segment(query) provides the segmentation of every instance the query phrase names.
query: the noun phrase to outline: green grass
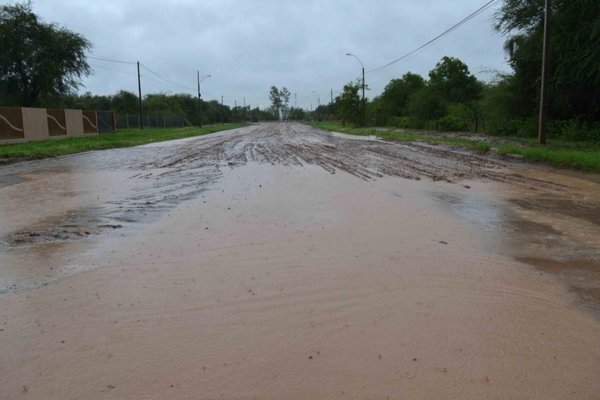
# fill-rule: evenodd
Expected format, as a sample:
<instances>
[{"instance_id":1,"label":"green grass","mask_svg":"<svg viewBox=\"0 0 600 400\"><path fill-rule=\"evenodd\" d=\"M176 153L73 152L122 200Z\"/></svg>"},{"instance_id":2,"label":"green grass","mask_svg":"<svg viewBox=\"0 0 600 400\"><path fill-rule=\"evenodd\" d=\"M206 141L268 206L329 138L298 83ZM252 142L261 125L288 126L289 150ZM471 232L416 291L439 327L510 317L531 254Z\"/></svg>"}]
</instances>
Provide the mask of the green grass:
<instances>
[{"instance_id":1,"label":"green grass","mask_svg":"<svg viewBox=\"0 0 600 400\"><path fill-rule=\"evenodd\" d=\"M558 167L567 167L585 171L600 172L600 150L596 149L584 150L577 150L550 148L532 145L528 146L520 146L512 144L505 144L498 147L497 154L513 154L520 155L525 159L533 161L546 163Z\"/></svg>"},{"instance_id":2,"label":"green grass","mask_svg":"<svg viewBox=\"0 0 600 400\"><path fill-rule=\"evenodd\" d=\"M200 128L178 128L156 129L134 129L120 130L114 133L88 137L83 137L12 144L0 145L0 159L39 158L44 158L95 150L128 147L157 142L184 138L203 135L219 131L237 128L244 125L227 124L223 125Z\"/></svg>"},{"instance_id":3,"label":"green grass","mask_svg":"<svg viewBox=\"0 0 600 400\"><path fill-rule=\"evenodd\" d=\"M392 129L380 130L373 128L361 128L343 127L341 124L328 122L314 122L310 124L316 128L355 135L368 136L373 135L381 138L385 140L405 142L418 142L437 145L441 145L469 150L481 154L487 153L491 148L490 144L484 141L474 139L470 139L437 133L413 130L394 130Z\"/></svg>"},{"instance_id":4,"label":"green grass","mask_svg":"<svg viewBox=\"0 0 600 400\"><path fill-rule=\"evenodd\" d=\"M465 138L465 134L457 135L435 132L412 130L404 130L342 127L340 123L324 122L314 122L310 124L317 128L350 134L366 136L374 135L383 139L394 141L421 142L471 150L483 155L493 149L500 155L512 154L521 156L526 160L543 163L559 167L564 167L593 172L600 172L600 142L592 142L570 141L559 139L550 139L545 146L538 145L535 138L489 137L489 141Z\"/></svg>"}]
</instances>

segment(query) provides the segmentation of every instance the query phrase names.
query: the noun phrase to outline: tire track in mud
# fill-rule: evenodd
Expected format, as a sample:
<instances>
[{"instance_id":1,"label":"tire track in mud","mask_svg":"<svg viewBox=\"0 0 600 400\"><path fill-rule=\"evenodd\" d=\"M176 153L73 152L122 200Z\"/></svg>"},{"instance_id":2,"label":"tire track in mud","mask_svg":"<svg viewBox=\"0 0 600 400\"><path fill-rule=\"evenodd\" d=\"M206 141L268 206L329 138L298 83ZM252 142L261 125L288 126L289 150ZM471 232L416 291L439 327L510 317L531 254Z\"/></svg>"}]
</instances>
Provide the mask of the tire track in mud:
<instances>
[{"instance_id":1,"label":"tire track in mud","mask_svg":"<svg viewBox=\"0 0 600 400\"><path fill-rule=\"evenodd\" d=\"M453 183L476 179L493 180L523 186L535 190L562 191L562 186L530 178L508 171L504 163L474 154L426 144L387 142L375 139L334 134L295 123L273 123L258 125L213 135L180 141L159 143L149 146L103 151L8 165L0 174L5 181L20 182L20 175L39 171L104 170L111 169L124 170L130 174L129 185L118 198L62 215L0 238L0 248L76 240L156 218L182 202L197 197L221 178L223 168L238 168L251 162L300 167L304 165L315 165L332 174L343 171L363 180L376 179L385 176L394 176L413 180L428 179Z\"/></svg>"}]
</instances>

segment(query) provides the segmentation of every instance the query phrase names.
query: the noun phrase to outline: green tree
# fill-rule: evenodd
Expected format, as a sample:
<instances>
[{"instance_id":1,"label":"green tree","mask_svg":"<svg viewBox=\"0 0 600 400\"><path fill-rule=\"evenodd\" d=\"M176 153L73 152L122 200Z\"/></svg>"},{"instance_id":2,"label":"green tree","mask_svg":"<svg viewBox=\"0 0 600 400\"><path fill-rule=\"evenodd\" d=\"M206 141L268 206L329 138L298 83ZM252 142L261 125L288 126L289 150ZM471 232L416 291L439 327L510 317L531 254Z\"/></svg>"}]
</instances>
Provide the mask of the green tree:
<instances>
[{"instance_id":1,"label":"green tree","mask_svg":"<svg viewBox=\"0 0 600 400\"><path fill-rule=\"evenodd\" d=\"M428 85L432 91L438 95L445 103L474 103L478 98L481 92L482 86L474 76L470 74L468 67L459 59L445 56L437 64L435 68L429 72L429 81Z\"/></svg>"},{"instance_id":2,"label":"green tree","mask_svg":"<svg viewBox=\"0 0 600 400\"><path fill-rule=\"evenodd\" d=\"M276 86L272 86L269 93L269 98L271 102L271 106L275 115L276 115L279 120L280 117L280 112L283 103L281 95L279 90Z\"/></svg>"},{"instance_id":3,"label":"green tree","mask_svg":"<svg viewBox=\"0 0 600 400\"><path fill-rule=\"evenodd\" d=\"M111 104L113 110L119 113L137 113L139 108L138 101L138 97L134 93L122 90L121 90L111 98Z\"/></svg>"},{"instance_id":4,"label":"green tree","mask_svg":"<svg viewBox=\"0 0 600 400\"><path fill-rule=\"evenodd\" d=\"M269 93L269 98L271 102L271 106L274 114L276 115L277 119L287 119L289 110L289 101L291 93L289 91L286 87L279 89L275 86L272 86Z\"/></svg>"},{"instance_id":5,"label":"green tree","mask_svg":"<svg viewBox=\"0 0 600 400\"><path fill-rule=\"evenodd\" d=\"M439 94L434 91L430 86L426 86L415 93L411 97L408 106L408 114L416 120L425 123L439 119L443 114L445 109L444 102Z\"/></svg>"},{"instance_id":6,"label":"green tree","mask_svg":"<svg viewBox=\"0 0 600 400\"><path fill-rule=\"evenodd\" d=\"M600 120L600 44L600 3L596 0L553 0L551 11L551 30L549 39L551 59L548 66L549 74L549 117L556 119L578 118L591 122ZM496 16L496 28L508 37L505 45L514 74L512 83L516 98L523 103L528 114L533 115L537 112L541 69L544 10L544 0L506 0Z\"/></svg>"},{"instance_id":7,"label":"green tree","mask_svg":"<svg viewBox=\"0 0 600 400\"><path fill-rule=\"evenodd\" d=\"M426 86L425 80L419 75L408 72L399 79L392 79L386 86L379 100L381 104L377 107L378 111L377 123L385 124L388 118L394 116L404 116L408 114L408 104L411 96Z\"/></svg>"},{"instance_id":8,"label":"green tree","mask_svg":"<svg viewBox=\"0 0 600 400\"><path fill-rule=\"evenodd\" d=\"M361 118L361 101L358 93L361 85L350 82L344 86L342 93L336 98L336 110L343 124L351 123L359 126Z\"/></svg>"},{"instance_id":9,"label":"green tree","mask_svg":"<svg viewBox=\"0 0 600 400\"><path fill-rule=\"evenodd\" d=\"M291 107L289 113L289 119L299 121L299 120L303 120L306 118L306 114L304 110L300 108Z\"/></svg>"},{"instance_id":10,"label":"green tree","mask_svg":"<svg viewBox=\"0 0 600 400\"><path fill-rule=\"evenodd\" d=\"M12 105L33 106L38 105L43 101L47 102L54 98L67 94L80 86L80 78L90 73L90 68L86 60L85 52L91 48L90 42L80 35L58 26L42 22L32 11L30 3L0 6L0 42L2 46L0 53L0 91L4 100Z\"/></svg>"}]
</instances>

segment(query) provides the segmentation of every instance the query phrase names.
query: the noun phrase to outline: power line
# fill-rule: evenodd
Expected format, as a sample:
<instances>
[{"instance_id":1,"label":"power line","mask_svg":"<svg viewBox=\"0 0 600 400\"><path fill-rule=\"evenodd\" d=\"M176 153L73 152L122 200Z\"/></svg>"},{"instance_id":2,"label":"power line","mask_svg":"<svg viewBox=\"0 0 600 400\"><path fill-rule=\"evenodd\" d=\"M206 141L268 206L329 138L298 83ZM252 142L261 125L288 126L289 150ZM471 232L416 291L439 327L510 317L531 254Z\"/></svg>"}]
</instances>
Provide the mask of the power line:
<instances>
[{"instance_id":1,"label":"power line","mask_svg":"<svg viewBox=\"0 0 600 400\"><path fill-rule=\"evenodd\" d=\"M151 70L147 67L141 63L140 62L140 66L141 66L149 72L165 82L176 87L177 87L188 90L194 91L195 89L188 87L183 86L169 80L163 77L159 74Z\"/></svg>"},{"instance_id":2,"label":"power line","mask_svg":"<svg viewBox=\"0 0 600 400\"><path fill-rule=\"evenodd\" d=\"M444 36L453 31L459 27L483 12L489 8L495 3L500 0L490 0L482 6L457 23L451 27L427 42L406 54L384 65L371 70L366 73L371 73L379 71L407 58L412 55L435 42Z\"/></svg>"},{"instance_id":3,"label":"power line","mask_svg":"<svg viewBox=\"0 0 600 400\"><path fill-rule=\"evenodd\" d=\"M89 55L87 57L98 61L109 62L113 63L130 64L135 65L136 63L137 62L122 60L115 59L113 58L97 56Z\"/></svg>"},{"instance_id":4,"label":"power line","mask_svg":"<svg viewBox=\"0 0 600 400\"><path fill-rule=\"evenodd\" d=\"M137 74L132 72L124 71L103 66L99 65L91 64L93 68L98 68L121 73L126 74L133 75L137 76Z\"/></svg>"}]
</instances>

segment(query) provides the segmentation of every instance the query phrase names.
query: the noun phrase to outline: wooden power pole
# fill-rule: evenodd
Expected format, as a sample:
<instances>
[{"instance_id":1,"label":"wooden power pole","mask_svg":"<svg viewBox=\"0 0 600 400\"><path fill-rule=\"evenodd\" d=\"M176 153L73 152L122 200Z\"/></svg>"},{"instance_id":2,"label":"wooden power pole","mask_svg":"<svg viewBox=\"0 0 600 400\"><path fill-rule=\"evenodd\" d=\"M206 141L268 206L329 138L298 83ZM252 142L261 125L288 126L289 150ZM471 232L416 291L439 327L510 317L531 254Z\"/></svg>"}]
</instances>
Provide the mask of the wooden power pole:
<instances>
[{"instance_id":1,"label":"wooden power pole","mask_svg":"<svg viewBox=\"0 0 600 400\"><path fill-rule=\"evenodd\" d=\"M141 85L140 68L140 64L138 60L137 65L138 86L139 104L139 128L143 130L143 117L142 98Z\"/></svg>"},{"instance_id":2,"label":"wooden power pole","mask_svg":"<svg viewBox=\"0 0 600 400\"><path fill-rule=\"evenodd\" d=\"M547 122L547 110L548 100L547 89L548 71L549 49L550 14L550 0L545 0L544 17L543 53L542 60L542 74L541 79L540 102L538 133L538 139L540 144L546 144Z\"/></svg>"}]
</instances>

